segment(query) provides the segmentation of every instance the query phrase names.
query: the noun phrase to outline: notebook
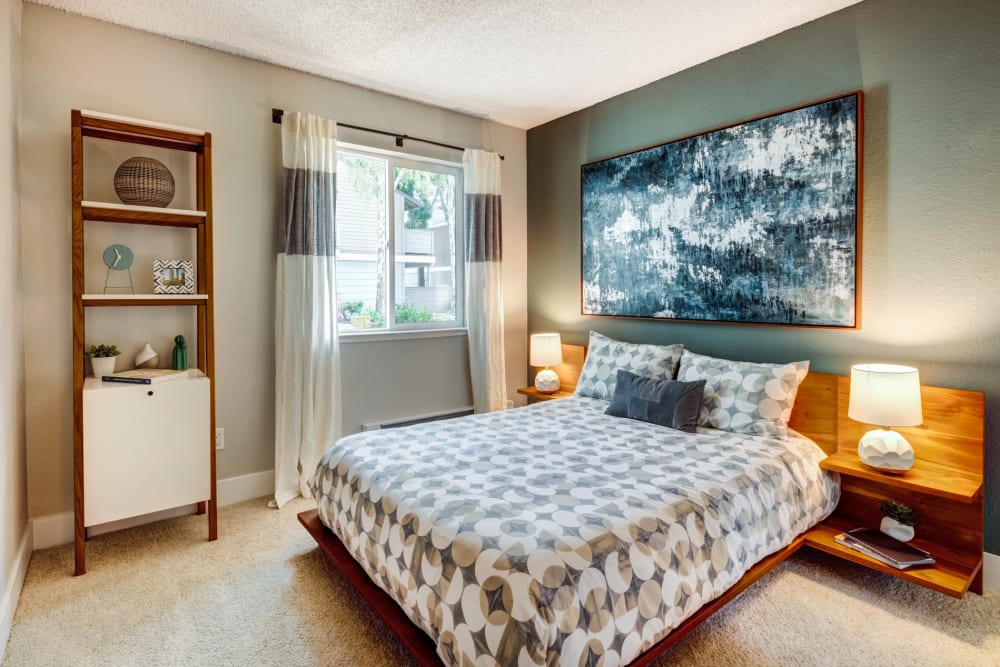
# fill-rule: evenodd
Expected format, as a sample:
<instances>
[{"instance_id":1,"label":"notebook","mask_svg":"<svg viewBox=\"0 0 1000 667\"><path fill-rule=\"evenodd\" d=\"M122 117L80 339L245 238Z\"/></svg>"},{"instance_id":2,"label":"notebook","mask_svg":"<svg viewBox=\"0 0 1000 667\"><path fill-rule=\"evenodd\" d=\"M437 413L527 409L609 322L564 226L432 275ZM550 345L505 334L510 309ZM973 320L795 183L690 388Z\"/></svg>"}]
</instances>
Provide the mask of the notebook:
<instances>
[{"instance_id":1,"label":"notebook","mask_svg":"<svg viewBox=\"0 0 1000 667\"><path fill-rule=\"evenodd\" d=\"M877 559L898 569L904 569L911 566L933 564L936 559L928 552L895 539L877 529L857 528L835 536L837 542Z\"/></svg>"}]
</instances>

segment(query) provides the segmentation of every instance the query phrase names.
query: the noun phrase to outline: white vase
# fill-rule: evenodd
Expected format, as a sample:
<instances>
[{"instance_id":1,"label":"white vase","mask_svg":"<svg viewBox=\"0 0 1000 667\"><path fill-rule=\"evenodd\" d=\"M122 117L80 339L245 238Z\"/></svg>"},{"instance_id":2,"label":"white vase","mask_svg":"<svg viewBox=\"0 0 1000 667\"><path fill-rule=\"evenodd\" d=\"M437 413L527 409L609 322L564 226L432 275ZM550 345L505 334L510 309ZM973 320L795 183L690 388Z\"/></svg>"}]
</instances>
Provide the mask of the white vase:
<instances>
[{"instance_id":1,"label":"white vase","mask_svg":"<svg viewBox=\"0 0 1000 667\"><path fill-rule=\"evenodd\" d=\"M110 375L114 373L117 356L112 357L92 357L91 362L94 378L100 378L105 375Z\"/></svg>"},{"instance_id":2,"label":"white vase","mask_svg":"<svg viewBox=\"0 0 1000 667\"><path fill-rule=\"evenodd\" d=\"M156 368L158 364L159 358L158 353L152 348L150 343L146 342L144 346L137 355L135 359L135 368Z\"/></svg>"},{"instance_id":3,"label":"white vase","mask_svg":"<svg viewBox=\"0 0 1000 667\"><path fill-rule=\"evenodd\" d=\"M899 522L889 517L883 517L880 526L880 531L902 542L907 542L913 539L915 532L914 527Z\"/></svg>"}]
</instances>

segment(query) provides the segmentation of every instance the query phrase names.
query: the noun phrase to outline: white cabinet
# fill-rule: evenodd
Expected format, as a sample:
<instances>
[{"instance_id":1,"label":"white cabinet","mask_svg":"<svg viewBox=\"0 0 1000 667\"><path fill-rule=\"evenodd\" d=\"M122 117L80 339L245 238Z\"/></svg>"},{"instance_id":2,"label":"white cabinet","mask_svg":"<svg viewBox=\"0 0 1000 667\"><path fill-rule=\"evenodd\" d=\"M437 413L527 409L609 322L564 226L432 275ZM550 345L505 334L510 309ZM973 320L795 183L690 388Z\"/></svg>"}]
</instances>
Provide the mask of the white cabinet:
<instances>
[{"instance_id":1,"label":"white cabinet","mask_svg":"<svg viewBox=\"0 0 1000 667\"><path fill-rule=\"evenodd\" d=\"M83 391L84 515L86 527L116 520L209 500L211 493L210 455L213 445L210 416L210 379L202 376L143 385L107 383L94 379L87 379Z\"/></svg>"}]
</instances>

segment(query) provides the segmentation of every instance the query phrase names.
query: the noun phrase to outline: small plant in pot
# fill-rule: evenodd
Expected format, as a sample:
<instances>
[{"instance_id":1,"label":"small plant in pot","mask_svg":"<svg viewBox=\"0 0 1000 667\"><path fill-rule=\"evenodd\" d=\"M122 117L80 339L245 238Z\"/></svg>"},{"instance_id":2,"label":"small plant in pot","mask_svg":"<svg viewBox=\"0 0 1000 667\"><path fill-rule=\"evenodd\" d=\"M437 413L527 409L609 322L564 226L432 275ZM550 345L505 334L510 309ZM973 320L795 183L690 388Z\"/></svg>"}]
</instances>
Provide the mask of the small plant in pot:
<instances>
[{"instance_id":1,"label":"small plant in pot","mask_svg":"<svg viewBox=\"0 0 1000 667\"><path fill-rule=\"evenodd\" d=\"M907 505L894 501L886 500L879 503L879 508L884 516L880 525L881 531L901 541L906 542L913 539L915 532L914 528L920 520L920 515Z\"/></svg>"},{"instance_id":2,"label":"small plant in pot","mask_svg":"<svg viewBox=\"0 0 1000 667\"><path fill-rule=\"evenodd\" d=\"M115 345L102 345L92 345L89 349L86 354L91 360L93 375L96 378L100 378L105 375L110 375L114 373L116 359L120 352Z\"/></svg>"}]
</instances>

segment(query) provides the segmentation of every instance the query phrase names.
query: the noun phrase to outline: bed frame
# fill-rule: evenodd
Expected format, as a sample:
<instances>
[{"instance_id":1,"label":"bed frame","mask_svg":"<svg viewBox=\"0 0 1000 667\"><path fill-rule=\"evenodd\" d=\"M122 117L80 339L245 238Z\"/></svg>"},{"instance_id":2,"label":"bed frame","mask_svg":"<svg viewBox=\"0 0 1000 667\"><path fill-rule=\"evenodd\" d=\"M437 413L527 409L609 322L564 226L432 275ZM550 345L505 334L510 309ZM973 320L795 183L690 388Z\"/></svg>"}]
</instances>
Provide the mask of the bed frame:
<instances>
[{"instance_id":1,"label":"bed frame","mask_svg":"<svg viewBox=\"0 0 1000 667\"><path fill-rule=\"evenodd\" d=\"M404 645L418 665L429 667L441 667L433 640L410 619L391 597L376 585L334 534L321 523L317 510L309 510L298 514L299 520L316 541L321 549ZM834 454L838 449L838 403L846 378L834 374L810 373L799 388L790 425L795 430L811 438L828 454ZM648 649L629 665L636 667L647 666L713 614L794 553L806 543L805 532L783 549L767 557L748 570L741 579L722 595L708 603L674 629L662 640ZM562 388L572 390L578 380L586 349L580 346L563 345L564 364L554 369L560 377ZM841 415L839 419L846 420L846 415Z\"/></svg>"}]
</instances>

